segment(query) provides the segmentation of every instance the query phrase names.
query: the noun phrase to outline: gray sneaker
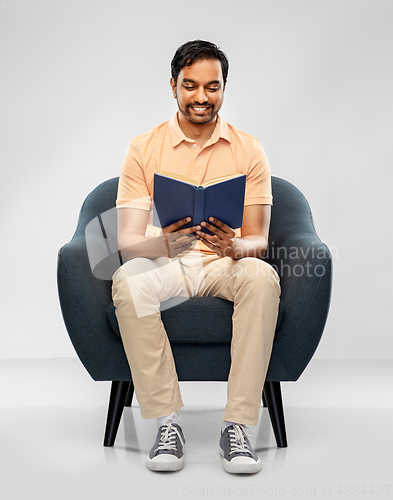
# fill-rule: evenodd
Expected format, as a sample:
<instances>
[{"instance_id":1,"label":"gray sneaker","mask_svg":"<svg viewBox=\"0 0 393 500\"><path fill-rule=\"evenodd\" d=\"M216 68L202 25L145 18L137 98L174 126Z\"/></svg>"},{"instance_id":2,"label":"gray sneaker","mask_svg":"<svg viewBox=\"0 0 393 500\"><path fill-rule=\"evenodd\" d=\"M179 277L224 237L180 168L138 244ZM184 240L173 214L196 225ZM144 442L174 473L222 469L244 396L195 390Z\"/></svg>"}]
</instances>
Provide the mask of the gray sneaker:
<instances>
[{"instance_id":1,"label":"gray sneaker","mask_svg":"<svg viewBox=\"0 0 393 500\"><path fill-rule=\"evenodd\" d=\"M179 424L175 423L173 417L167 420L167 422L158 429L156 440L147 458L146 466L153 471L176 471L181 469L184 464L184 451L183 451L185 440L182 429Z\"/></svg>"},{"instance_id":2,"label":"gray sneaker","mask_svg":"<svg viewBox=\"0 0 393 500\"><path fill-rule=\"evenodd\" d=\"M223 458L223 466L225 471L231 473L255 473L261 471L261 461L253 449L248 437L251 434L247 434L244 425L237 424L233 424L222 431L219 443L220 453Z\"/></svg>"}]
</instances>

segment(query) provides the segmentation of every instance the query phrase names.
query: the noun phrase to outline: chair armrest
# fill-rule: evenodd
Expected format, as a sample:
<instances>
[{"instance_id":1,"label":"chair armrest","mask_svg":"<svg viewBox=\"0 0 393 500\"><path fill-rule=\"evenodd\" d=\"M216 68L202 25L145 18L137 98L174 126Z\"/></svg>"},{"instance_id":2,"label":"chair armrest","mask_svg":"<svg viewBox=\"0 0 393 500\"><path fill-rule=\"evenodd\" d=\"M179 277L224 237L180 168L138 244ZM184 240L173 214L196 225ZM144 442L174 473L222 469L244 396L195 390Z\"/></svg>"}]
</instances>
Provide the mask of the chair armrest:
<instances>
[{"instance_id":1,"label":"chair armrest","mask_svg":"<svg viewBox=\"0 0 393 500\"><path fill-rule=\"evenodd\" d=\"M76 234L71 241L60 249L58 253L57 281L61 310L69 336L79 358L94 380L125 380L130 379L130 373L121 340L116 337L109 324L106 312L108 306L111 302L111 281L99 279L93 276L89 264L85 240L82 234ZM106 367L111 364L108 360L114 356L117 360L118 375L111 373L110 379L105 372Z\"/></svg>"},{"instance_id":2,"label":"chair armrest","mask_svg":"<svg viewBox=\"0 0 393 500\"><path fill-rule=\"evenodd\" d=\"M277 248L270 248L267 260L276 270L280 276L281 288L281 299L284 305L285 311L281 325L276 333L268 379L272 380L272 374L280 373L278 380L297 380L311 359L320 341L326 321L330 303L332 272L332 259L328 247L322 243L314 231L308 231L286 239L285 244Z\"/></svg>"}]
</instances>

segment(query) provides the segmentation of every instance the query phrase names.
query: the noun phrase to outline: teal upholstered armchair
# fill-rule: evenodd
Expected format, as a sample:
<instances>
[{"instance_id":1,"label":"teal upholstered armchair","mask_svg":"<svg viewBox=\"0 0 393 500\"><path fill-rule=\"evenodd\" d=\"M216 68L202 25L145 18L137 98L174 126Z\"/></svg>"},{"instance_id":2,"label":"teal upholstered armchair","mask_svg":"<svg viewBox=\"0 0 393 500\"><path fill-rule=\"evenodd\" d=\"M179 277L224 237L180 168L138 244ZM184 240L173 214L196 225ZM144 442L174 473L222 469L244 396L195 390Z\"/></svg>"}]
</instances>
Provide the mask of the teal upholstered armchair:
<instances>
[{"instance_id":1,"label":"teal upholstered armchair","mask_svg":"<svg viewBox=\"0 0 393 500\"><path fill-rule=\"evenodd\" d=\"M104 445L113 446L124 406L131 404L133 389L131 374L120 336L111 296L111 275L121 263L116 244L116 213L115 206L118 178L113 178L101 184L90 193L83 204L75 233L70 241L60 249L58 256L58 289L62 313L69 336L81 361L93 379L97 381L112 381ZM287 443L280 382L297 380L311 359L322 336L330 304L332 272L332 262L329 250L316 234L309 204L300 191L287 181L272 177L273 202L268 251L265 260L275 267L281 279L281 302L272 354L263 394L263 402L268 408L278 447L286 447ZM162 318L170 340L180 381L227 381L230 365L230 349L233 303L217 298L208 297L192 299L162 311ZM212 318L206 331L202 332L196 325L201 313Z\"/></svg>"}]
</instances>

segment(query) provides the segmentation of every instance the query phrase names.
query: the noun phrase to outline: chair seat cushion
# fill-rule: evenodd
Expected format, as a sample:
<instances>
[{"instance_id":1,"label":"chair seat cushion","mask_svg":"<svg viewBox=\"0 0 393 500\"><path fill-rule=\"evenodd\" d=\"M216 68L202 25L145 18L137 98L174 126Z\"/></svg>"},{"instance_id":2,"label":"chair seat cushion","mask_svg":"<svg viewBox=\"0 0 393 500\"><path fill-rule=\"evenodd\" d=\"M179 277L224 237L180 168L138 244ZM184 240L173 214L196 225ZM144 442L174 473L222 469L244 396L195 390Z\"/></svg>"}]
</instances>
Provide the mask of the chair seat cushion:
<instances>
[{"instance_id":1,"label":"chair seat cushion","mask_svg":"<svg viewBox=\"0 0 393 500\"><path fill-rule=\"evenodd\" d=\"M212 297L193 297L186 301L176 305L176 299L171 299L162 304L162 308L161 317L171 343L231 343L233 303L223 299ZM107 309L107 316L112 329L116 335L120 337L120 332L115 312L115 308L112 302ZM284 305L280 300L276 332L279 328L284 314ZM201 326L201 319L211 318L211 321L206 322ZM170 301L175 305L170 308ZM184 328L185 323L188 328Z\"/></svg>"}]
</instances>

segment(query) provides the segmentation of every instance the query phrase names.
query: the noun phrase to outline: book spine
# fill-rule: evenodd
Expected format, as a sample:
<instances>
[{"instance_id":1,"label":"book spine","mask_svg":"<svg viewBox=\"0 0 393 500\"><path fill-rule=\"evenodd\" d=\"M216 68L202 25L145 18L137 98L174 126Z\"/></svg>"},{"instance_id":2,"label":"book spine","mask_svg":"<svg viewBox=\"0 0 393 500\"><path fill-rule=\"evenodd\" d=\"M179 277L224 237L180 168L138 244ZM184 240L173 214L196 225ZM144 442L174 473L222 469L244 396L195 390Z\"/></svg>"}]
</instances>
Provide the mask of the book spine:
<instances>
[{"instance_id":1,"label":"book spine","mask_svg":"<svg viewBox=\"0 0 393 500\"><path fill-rule=\"evenodd\" d=\"M204 187L198 186L195 191L194 212L193 221L193 225L197 225L201 223L203 220L204 213L205 195L205 191L206 191Z\"/></svg>"}]
</instances>

